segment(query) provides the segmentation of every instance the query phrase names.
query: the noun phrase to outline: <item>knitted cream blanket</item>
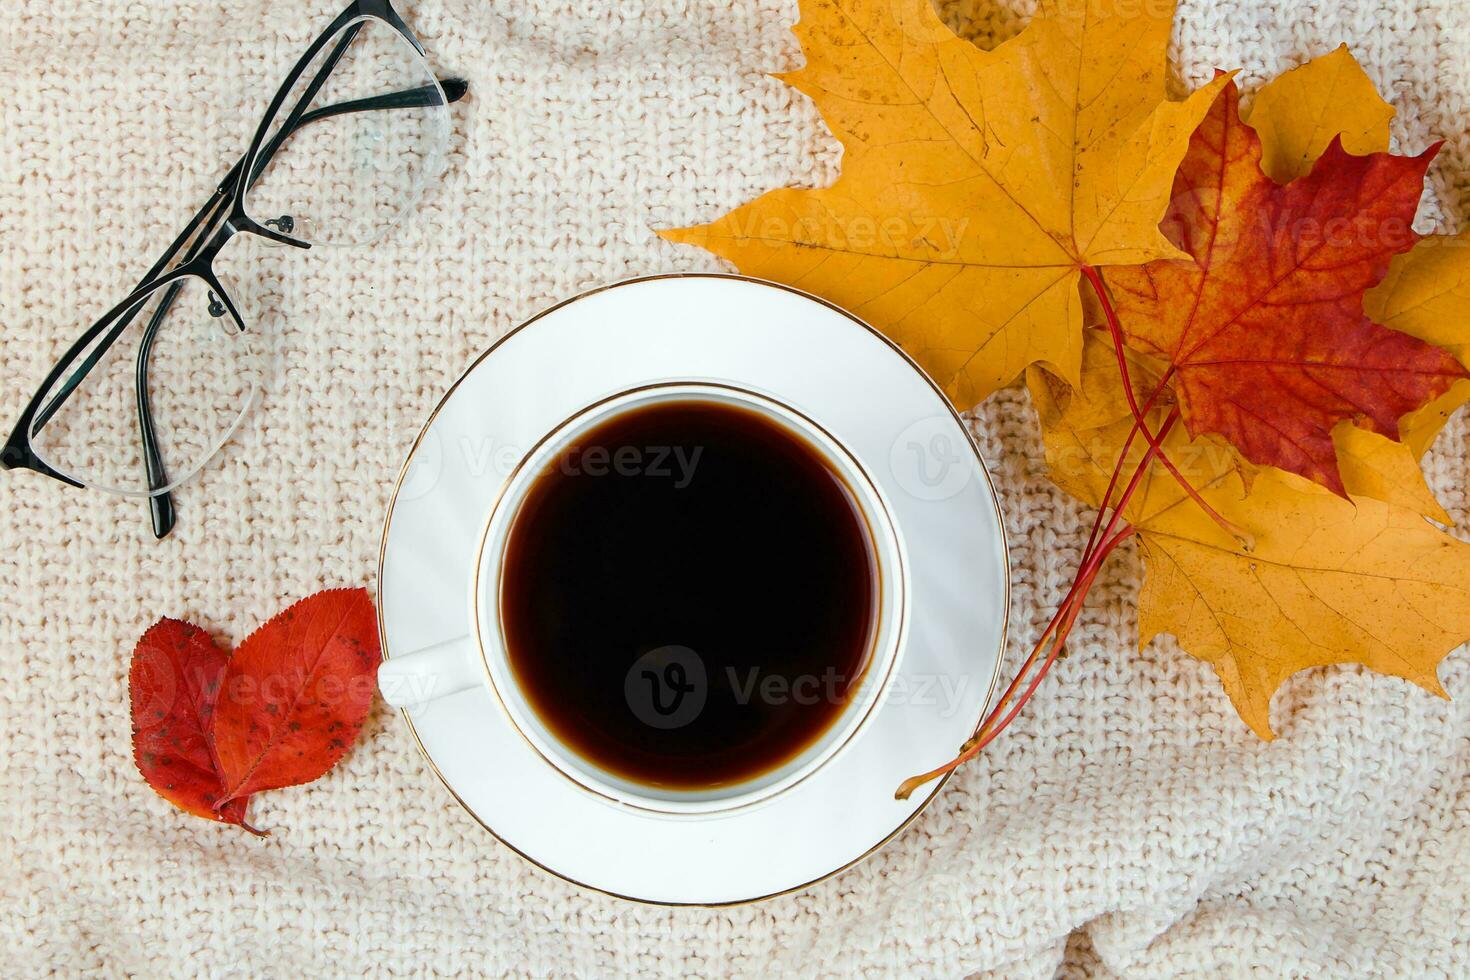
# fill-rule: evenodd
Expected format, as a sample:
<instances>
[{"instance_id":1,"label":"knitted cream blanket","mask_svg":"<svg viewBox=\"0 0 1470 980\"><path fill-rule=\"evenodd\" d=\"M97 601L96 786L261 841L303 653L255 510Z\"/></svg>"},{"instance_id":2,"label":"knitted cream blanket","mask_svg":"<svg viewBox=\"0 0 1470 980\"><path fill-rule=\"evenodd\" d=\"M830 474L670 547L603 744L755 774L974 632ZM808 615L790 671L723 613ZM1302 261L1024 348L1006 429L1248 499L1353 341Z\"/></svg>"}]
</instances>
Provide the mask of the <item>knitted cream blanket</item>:
<instances>
[{"instance_id":1,"label":"knitted cream blanket","mask_svg":"<svg viewBox=\"0 0 1470 980\"><path fill-rule=\"evenodd\" d=\"M795 0L405 0L403 8L441 71L469 78L472 95L456 108L450 172L413 225L371 250L284 250L232 245L225 257L249 270L285 367L250 429L179 496L180 528L156 543L142 505L16 473L0 475L0 846L0 938L8 975L275 976L448 973L703 975L779 973L965 975L1467 975L1470 957L1470 656L1453 654L1440 672L1453 703L1363 669L1317 669L1293 679L1273 703L1279 740L1263 744L1233 714L1214 675L1167 640L1136 650L1134 554L1120 553L1077 629L1073 647L1016 726L881 855L804 893L734 910L662 910L606 900L543 875L485 834L436 783L398 717L379 706L347 761L317 785L261 797L253 817L275 835L265 842L182 815L148 789L131 765L125 668L132 642L157 615L184 616L235 642L284 604L327 585L373 584L381 522L392 479L418 424L472 356L521 319L581 289L635 274L720 267L707 253L661 242L650 229L705 221L773 186L832 180L838 151L807 100L765 74L796 65ZM275 84L343 1L23 0L7 5L0 135L0 419L7 427L63 346L133 283L242 150ZM1215 66L1244 66L1244 89L1346 40L1398 111L1393 135L1409 151L1444 136L1425 220L1452 231L1470 208L1470 14L1461 0L1182 0L1174 46L1184 85L1199 85ZM1048 485L1025 395L1011 389L979 410L974 426L998 484L1014 548L1011 662L1061 598L1089 515ZM988 45L1020 29L1026 0L955 0L940 5L955 25ZM1470 521L1464 429L1454 426L1431 457L1431 478L1457 521Z\"/></svg>"}]
</instances>

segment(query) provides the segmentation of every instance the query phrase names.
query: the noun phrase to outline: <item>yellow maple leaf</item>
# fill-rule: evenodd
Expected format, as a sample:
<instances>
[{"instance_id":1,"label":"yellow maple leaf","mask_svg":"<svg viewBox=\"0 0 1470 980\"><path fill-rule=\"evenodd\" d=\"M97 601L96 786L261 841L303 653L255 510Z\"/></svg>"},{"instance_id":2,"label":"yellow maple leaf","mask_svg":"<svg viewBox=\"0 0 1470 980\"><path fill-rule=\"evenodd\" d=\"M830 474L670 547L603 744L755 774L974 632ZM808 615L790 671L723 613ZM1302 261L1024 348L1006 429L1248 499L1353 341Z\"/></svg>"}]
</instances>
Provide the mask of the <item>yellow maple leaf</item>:
<instances>
[{"instance_id":1,"label":"yellow maple leaf","mask_svg":"<svg viewBox=\"0 0 1470 980\"><path fill-rule=\"evenodd\" d=\"M1393 440L1343 420L1332 432L1334 446L1339 454L1339 465L1346 490L1351 496L1372 498L1406 508L1445 524L1453 523L1452 517L1442 507L1427 484L1420 462L1421 452L1416 452L1408 442ZM1470 382L1461 382L1430 405L1453 395L1457 388L1470 388ZM1463 402L1464 391L1455 396ZM1440 426L1449 417L1441 415Z\"/></svg>"},{"instance_id":2,"label":"yellow maple leaf","mask_svg":"<svg viewBox=\"0 0 1470 980\"><path fill-rule=\"evenodd\" d=\"M1257 94L1247 120L1262 140L1262 169L1280 184L1307 174L1335 135L1349 153L1361 155L1389 150L1389 124L1396 110L1381 98L1370 79L1344 45L1268 82ZM1470 367L1470 304L1470 238L1426 238L1408 254L1396 256L1385 281L1365 296L1364 311L1378 322L1451 350L1461 362ZM1352 496L1369 497L1414 510L1445 524L1452 522L1425 482L1420 460L1454 411L1470 399L1470 382L1460 382L1428 405L1400 420L1400 442L1345 422L1334 428L1333 439L1344 487Z\"/></svg>"},{"instance_id":3,"label":"yellow maple leaf","mask_svg":"<svg viewBox=\"0 0 1470 980\"><path fill-rule=\"evenodd\" d=\"M1462 364L1470 366L1470 231L1451 236L1431 236L1420 241L1408 253L1395 257L1383 282L1364 296L1365 312L1380 323L1450 350ZM1425 454L1451 415L1470 399L1470 382L1459 382L1439 398L1400 421L1401 436L1416 460Z\"/></svg>"},{"instance_id":4,"label":"yellow maple leaf","mask_svg":"<svg viewBox=\"0 0 1470 980\"><path fill-rule=\"evenodd\" d=\"M1433 527L1412 511L1363 497L1348 501L1299 477L1269 468L1258 471L1248 490L1229 446L1208 437L1192 441L1177 427L1163 441L1169 456L1212 507L1255 538L1249 553L1207 516L1157 464L1149 466L1124 515L1136 528L1146 575L1139 599L1140 643L1166 631L1176 636L1185 650L1211 664L1241 717L1263 738L1271 738L1269 699L1285 678L1305 667L1356 662L1445 696L1435 672L1441 659L1470 636L1470 546ZM1062 489L1096 506L1133 424L1112 349L1107 342L1091 334L1086 343L1080 386L1073 389L1039 369L1030 369L1028 384L1040 418L1051 477ZM1140 393L1152 390L1153 377L1140 359L1130 369ZM1135 439L1123 472L1130 473L1143 459L1142 439Z\"/></svg>"},{"instance_id":5,"label":"yellow maple leaf","mask_svg":"<svg viewBox=\"0 0 1470 980\"><path fill-rule=\"evenodd\" d=\"M1093 0L1041 0L1031 24L1019 35L988 52L958 37L939 18L928 0L801 0L797 33L808 63L783 78L811 97L846 150L840 178L828 188L775 190L707 225L661 232L669 240L700 245L733 262L742 272L807 289L857 313L895 339L935 377L958 406L968 407L1014 379L1029 363L1043 363L1076 381L1082 343L1078 278L1081 265L1124 265L1182 256L1157 229L1190 135L1214 99L1223 77L1179 103L1166 100L1166 54L1174 3L1098 4Z\"/></svg>"},{"instance_id":6,"label":"yellow maple leaf","mask_svg":"<svg viewBox=\"0 0 1470 980\"><path fill-rule=\"evenodd\" d=\"M1334 136L1341 136L1342 147L1350 153L1359 156L1388 150L1389 126L1396 110L1381 98L1371 80L1344 44L1325 56L1321 56L1268 82L1257 94L1249 114L1242 116L1256 131L1262 142L1261 168L1279 184L1308 174Z\"/></svg>"}]
</instances>

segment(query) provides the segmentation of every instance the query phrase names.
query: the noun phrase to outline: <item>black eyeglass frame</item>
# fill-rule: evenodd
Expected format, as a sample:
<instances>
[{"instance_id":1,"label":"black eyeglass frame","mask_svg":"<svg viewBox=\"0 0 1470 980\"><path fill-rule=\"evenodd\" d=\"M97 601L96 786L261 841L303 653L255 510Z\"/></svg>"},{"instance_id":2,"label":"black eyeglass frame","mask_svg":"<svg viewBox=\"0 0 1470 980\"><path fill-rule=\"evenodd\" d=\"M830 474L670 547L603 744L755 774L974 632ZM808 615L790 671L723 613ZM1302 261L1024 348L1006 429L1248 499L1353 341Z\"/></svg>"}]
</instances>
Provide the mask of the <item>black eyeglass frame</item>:
<instances>
[{"instance_id":1,"label":"black eyeglass frame","mask_svg":"<svg viewBox=\"0 0 1470 980\"><path fill-rule=\"evenodd\" d=\"M72 486L83 487L81 482L53 468L37 455L31 443L30 432L44 425L131 323L134 317L161 289L166 291L139 341L136 385L138 420L149 487L167 486L166 470L160 454L149 401L147 374L152 341L183 283L192 277L201 281L214 293L240 333L248 329L234 302L213 269L213 261L236 234L252 234L286 246L310 250L311 244L288 234L295 229L286 215L275 230L253 219L245 210L245 195L287 138L309 123L343 113L451 104L461 99L469 87L462 79L450 78L415 89L305 111L367 20L378 20L393 29L427 63L425 48L387 0L353 0L321 33L296 62L270 103L245 154L237 161L209 199L131 293L81 335L55 364L27 405L0 454L0 469L29 469ZM337 44L286 119L267 144L271 125L307 69L328 44ZM147 496L155 537L165 537L177 523L170 490ZM51 394L55 382L75 367L76 372L61 391ZM109 333L79 366L74 362L108 329Z\"/></svg>"}]
</instances>

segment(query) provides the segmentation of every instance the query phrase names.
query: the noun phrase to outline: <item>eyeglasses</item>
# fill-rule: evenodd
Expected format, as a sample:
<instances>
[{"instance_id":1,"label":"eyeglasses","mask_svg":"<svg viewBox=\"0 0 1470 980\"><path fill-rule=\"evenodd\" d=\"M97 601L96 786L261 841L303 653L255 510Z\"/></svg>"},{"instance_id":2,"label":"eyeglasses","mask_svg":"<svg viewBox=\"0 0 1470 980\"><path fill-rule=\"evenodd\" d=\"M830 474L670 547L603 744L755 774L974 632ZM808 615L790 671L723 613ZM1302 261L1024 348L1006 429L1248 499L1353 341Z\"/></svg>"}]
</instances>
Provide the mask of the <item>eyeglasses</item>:
<instances>
[{"instance_id":1,"label":"eyeglasses","mask_svg":"<svg viewBox=\"0 0 1470 980\"><path fill-rule=\"evenodd\" d=\"M354 0L307 49L276 93L247 151L134 291L88 329L52 368L17 423L0 456L4 469L27 468L71 485L148 498L155 535L163 538L176 524L171 491L196 474L227 442L259 399L269 366L266 344L240 313L241 291L229 289L216 272L215 258L241 232L291 247L370 243L398 225L444 168L449 129L448 105L462 98L469 86L460 79L439 80L430 69L422 46L387 0Z\"/></svg>"}]
</instances>

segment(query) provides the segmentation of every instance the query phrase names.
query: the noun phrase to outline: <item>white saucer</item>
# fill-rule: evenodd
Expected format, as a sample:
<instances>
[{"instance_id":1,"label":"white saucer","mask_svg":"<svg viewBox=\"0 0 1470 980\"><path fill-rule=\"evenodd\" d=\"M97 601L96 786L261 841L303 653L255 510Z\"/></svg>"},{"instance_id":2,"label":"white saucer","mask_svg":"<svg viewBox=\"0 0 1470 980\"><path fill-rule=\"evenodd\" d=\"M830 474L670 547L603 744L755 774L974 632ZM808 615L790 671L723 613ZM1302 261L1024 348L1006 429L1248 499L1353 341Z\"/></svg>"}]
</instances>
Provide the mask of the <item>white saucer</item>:
<instances>
[{"instance_id":1,"label":"white saucer","mask_svg":"<svg viewBox=\"0 0 1470 980\"><path fill-rule=\"evenodd\" d=\"M714 381L768 393L817 421L860 462L888 501L901 547L907 590L906 631L886 693L855 738L813 775L759 805L711 816L669 815L621 805L590 792L551 767L519 732L487 686L472 688L403 712L436 774L477 821L503 843L553 875L611 895L650 903L718 905L758 900L804 887L856 863L895 836L934 796L895 801L893 791L906 777L944 760L974 731L998 677L1008 606L1008 571L1004 532L992 486L964 425L932 382L888 340L853 316L795 289L736 276L672 275L637 279L585 293L542 313L507 335L477 359L436 408L415 443L390 500L380 557L379 614L384 657L422 650L471 631L470 585L485 520L504 481L541 437L581 409L619 391L665 381Z\"/></svg>"}]
</instances>

